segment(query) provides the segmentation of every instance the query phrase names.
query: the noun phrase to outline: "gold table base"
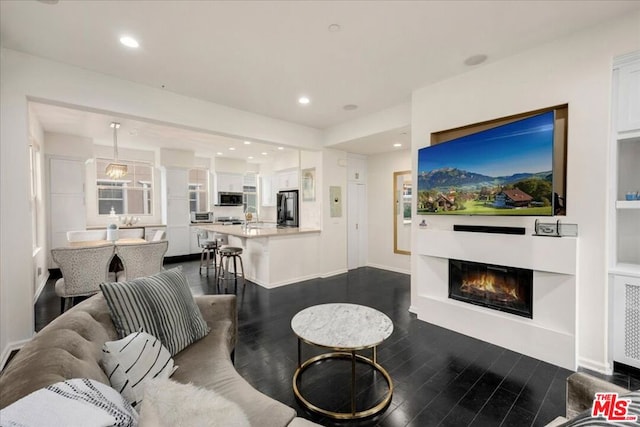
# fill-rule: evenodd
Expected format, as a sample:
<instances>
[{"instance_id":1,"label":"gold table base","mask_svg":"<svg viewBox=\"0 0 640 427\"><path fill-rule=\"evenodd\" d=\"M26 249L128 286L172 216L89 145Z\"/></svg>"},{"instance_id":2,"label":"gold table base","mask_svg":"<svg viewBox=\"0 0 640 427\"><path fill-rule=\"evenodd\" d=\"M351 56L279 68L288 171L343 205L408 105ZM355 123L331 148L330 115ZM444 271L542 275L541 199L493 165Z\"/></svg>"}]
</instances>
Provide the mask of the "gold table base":
<instances>
[{"instance_id":1,"label":"gold table base","mask_svg":"<svg viewBox=\"0 0 640 427\"><path fill-rule=\"evenodd\" d=\"M348 352L334 352L321 354L311 358L300 364L300 339L298 342L298 356L299 354L298 366L293 377L293 390L296 397L305 408L325 416L336 419L357 419L369 417L377 414L384 410L390 402L393 394L393 383L389 373L376 361L376 347L373 348L373 359L357 354L355 350ZM336 412L321 408L308 401L301 393L298 386L298 381L305 370L315 363L327 359L350 359L352 363L351 374L351 412ZM385 396L379 403L372 407L361 411L356 411L356 378L355 371L356 361L362 362L368 364L374 369L382 374L388 385L389 389Z\"/></svg>"}]
</instances>

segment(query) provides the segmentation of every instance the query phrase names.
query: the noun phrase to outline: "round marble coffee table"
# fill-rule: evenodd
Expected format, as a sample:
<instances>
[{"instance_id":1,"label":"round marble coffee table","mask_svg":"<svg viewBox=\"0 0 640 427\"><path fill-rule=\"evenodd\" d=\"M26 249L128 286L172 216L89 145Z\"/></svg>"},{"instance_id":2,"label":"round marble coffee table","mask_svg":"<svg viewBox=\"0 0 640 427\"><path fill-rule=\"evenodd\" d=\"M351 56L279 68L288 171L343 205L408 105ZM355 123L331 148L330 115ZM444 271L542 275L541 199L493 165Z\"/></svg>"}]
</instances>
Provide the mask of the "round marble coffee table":
<instances>
[{"instance_id":1,"label":"round marble coffee table","mask_svg":"<svg viewBox=\"0 0 640 427\"><path fill-rule=\"evenodd\" d=\"M391 401L393 390L393 383L389 374L377 361L377 346L390 336L393 330L393 324L389 317L375 309L360 305L341 303L311 306L296 314L291 321L291 326L298 339L298 366L293 377L293 390L296 397L306 408L326 416L337 419L353 419L369 417L382 411ZM316 362L332 358L345 358L351 360L351 412L335 412L318 407L307 400L300 392L298 384L303 372ZM388 391L382 400L372 407L360 411L356 411L356 362L366 363L383 375L388 385ZM318 355L302 362L302 342L331 350L331 352ZM370 349L373 353L370 358L355 352Z\"/></svg>"}]
</instances>

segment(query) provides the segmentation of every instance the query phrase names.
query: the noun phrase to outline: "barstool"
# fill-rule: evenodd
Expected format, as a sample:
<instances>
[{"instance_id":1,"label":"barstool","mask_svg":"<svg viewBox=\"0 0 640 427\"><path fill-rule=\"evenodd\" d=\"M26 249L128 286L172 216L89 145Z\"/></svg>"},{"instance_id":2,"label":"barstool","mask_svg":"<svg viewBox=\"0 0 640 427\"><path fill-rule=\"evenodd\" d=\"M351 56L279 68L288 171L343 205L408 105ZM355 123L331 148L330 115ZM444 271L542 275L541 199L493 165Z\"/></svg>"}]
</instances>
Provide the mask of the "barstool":
<instances>
[{"instance_id":1,"label":"barstool","mask_svg":"<svg viewBox=\"0 0 640 427\"><path fill-rule=\"evenodd\" d=\"M204 230L200 230L197 235L198 241L198 246L202 249L200 262L199 275L204 267L206 270L206 275L208 276L209 269L213 268L215 273L217 268L217 264L216 260L217 258L216 253L218 246L217 240L209 240L208 232Z\"/></svg>"},{"instance_id":2,"label":"barstool","mask_svg":"<svg viewBox=\"0 0 640 427\"><path fill-rule=\"evenodd\" d=\"M236 261L238 259L240 266L240 274L242 278L242 285L244 290L245 285L245 281L243 263L241 255L243 251L242 248L229 246L219 248L218 253L220 256L219 270L217 276L217 285L220 291L223 285L226 294L227 286L226 282L230 280L234 280L234 293L237 294L237 283L239 274ZM231 258L233 261L233 274L229 269L229 262Z\"/></svg>"}]
</instances>

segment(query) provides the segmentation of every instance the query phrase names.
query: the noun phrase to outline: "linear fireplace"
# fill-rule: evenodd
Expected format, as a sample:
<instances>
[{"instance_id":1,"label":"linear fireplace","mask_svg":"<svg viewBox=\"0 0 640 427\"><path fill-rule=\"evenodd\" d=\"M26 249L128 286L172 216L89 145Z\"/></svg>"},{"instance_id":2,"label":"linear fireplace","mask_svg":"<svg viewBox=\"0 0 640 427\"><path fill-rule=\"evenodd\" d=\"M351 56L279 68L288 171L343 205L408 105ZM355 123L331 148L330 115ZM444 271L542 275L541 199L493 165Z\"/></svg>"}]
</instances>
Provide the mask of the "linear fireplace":
<instances>
[{"instance_id":1,"label":"linear fireplace","mask_svg":"<svg viewBox=\"0 0 640 427\"><path fill-rule=\"evenodd\" d=\"M449 264L449 298L458 300L510 313L529 318L533 318L532 306L533 296L533 270L450 259Z\"/></svg>"}]
</instances>

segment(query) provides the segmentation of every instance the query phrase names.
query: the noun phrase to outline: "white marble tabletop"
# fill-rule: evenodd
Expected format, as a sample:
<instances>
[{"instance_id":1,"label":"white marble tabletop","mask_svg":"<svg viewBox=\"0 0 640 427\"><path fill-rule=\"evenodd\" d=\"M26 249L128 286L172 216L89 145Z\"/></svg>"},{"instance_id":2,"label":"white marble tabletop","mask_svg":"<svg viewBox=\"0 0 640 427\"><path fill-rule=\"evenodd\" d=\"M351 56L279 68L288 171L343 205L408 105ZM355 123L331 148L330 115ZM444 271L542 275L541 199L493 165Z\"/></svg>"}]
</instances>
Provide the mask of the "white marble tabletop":
<instances>
[{"instance_id":1,"label":"white marble tabletop","mask_svg":"<svg viewBox=\"0 0 640 427\"><path fill-rule=\"evenodd\" d=\"M345 303L333 303L313 306L306 308L295 315L291 322L291 327L296 335L309 343L330 348L348 350L354 350L370 348L378 345L391 335L393 331L393 324L390 318L380 311L365 306Z\"/></svg>"}]
</instances>

